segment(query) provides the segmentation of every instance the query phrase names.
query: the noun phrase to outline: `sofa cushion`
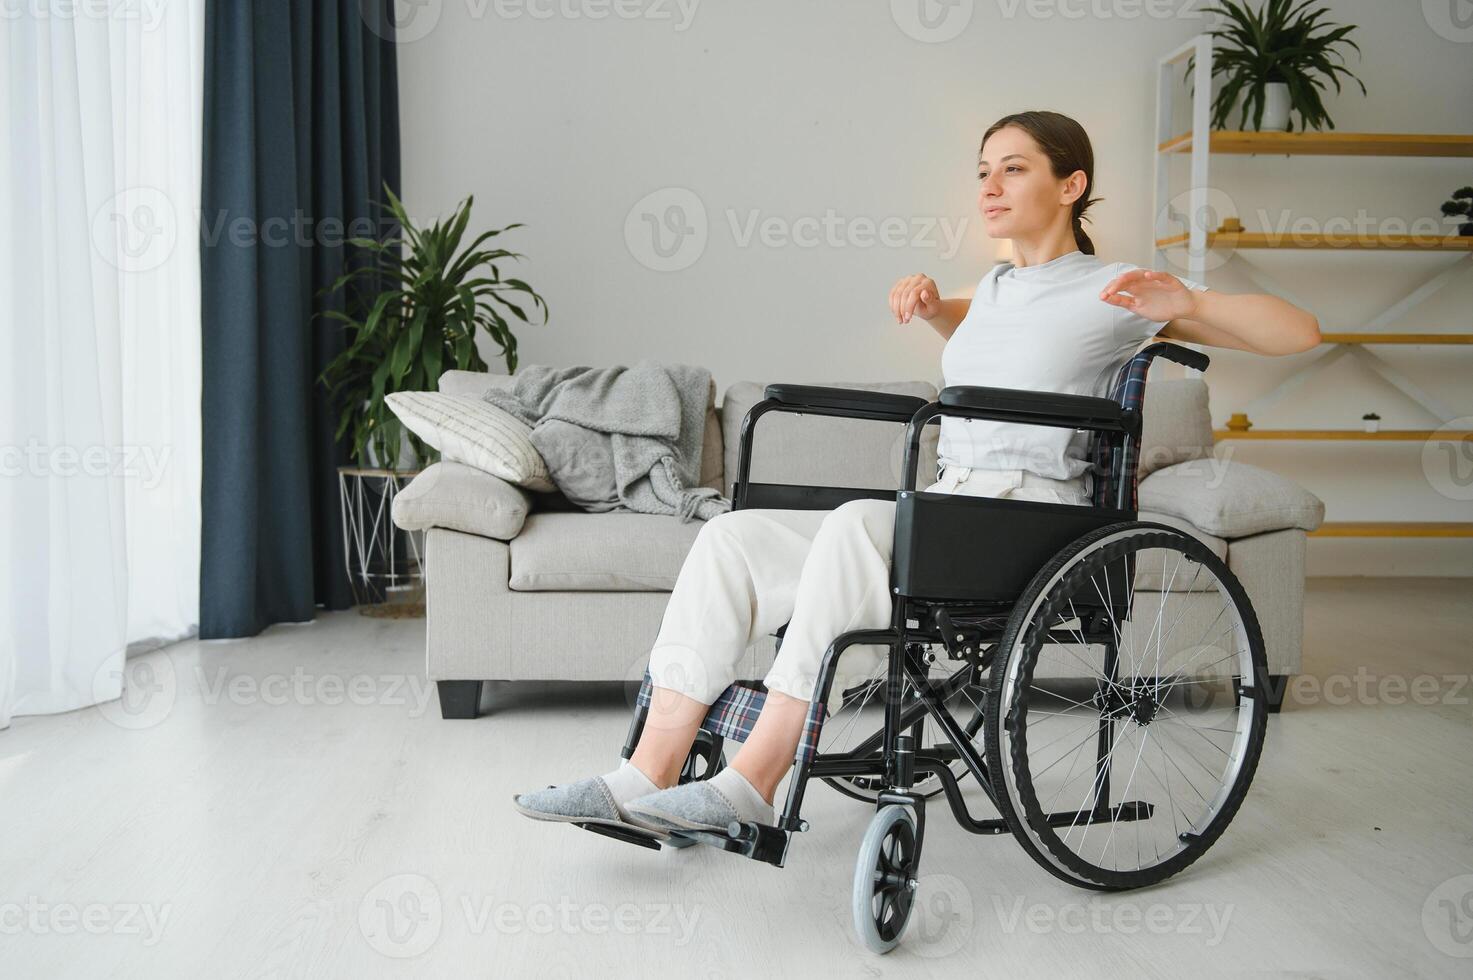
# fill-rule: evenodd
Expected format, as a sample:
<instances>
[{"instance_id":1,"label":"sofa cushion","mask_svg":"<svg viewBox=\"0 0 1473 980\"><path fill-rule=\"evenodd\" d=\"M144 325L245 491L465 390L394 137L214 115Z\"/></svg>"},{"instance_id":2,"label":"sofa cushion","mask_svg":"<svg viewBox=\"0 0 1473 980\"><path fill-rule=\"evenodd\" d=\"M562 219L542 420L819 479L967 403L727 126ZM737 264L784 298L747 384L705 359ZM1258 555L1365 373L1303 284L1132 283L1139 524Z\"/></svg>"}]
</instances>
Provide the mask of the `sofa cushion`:
<instances>
[{"instance_id":1,"label":"sofa cushion","mask_svg":"<svg viewBox=\"0 0 1473 980\"><path fill-rule=\"evenodd\" d=\"M704 521L681 522L670 516L617 511L605 513L531 513L520 534L510 542L510 589L517 591L670 591Z\"/></svg>"},{"instance_id":2,"label":"sofa cushion","mask_svg":"<svg viewBox=\"0 0 1473 980\"><path fill-rule=\"evenodd\" d=\"M436 392L395 392L386 396L385 401L407 428L439 451L444 460L468 464L514 484L538 491L549 491L555 487L544 459L531 442L531 427L509 413L479 398Z\"/></svg>"},{"instance_id":3,"label":"sofa cushion","mask_svg":"<svg viewBox=\"0 0 1473 980\"><path fill-rule=\"evenodd\" d=\"M1137 562L1135 585L1137 589L1161 591L1164 583L1169 583L1171 592L1201 591L1215 587L1212 579L1201 576L1195 577L1172 573L1177 563L1167 561L1164 570L1161 563L1147 560ZM1182 518L1166 513L1141 510L1139 516L1140 521L1160 523L1186 532L1207 546L1214 555L1226 563L1228 559L1229 541L1205 532ZM1154 552L1159 557L1161 552Z\"/></svg>"},{"instance_id":4,"label":"sofa cushion","mask_svg":"<svg viewBox=\"0 0 1473 980\"><path fill-rule=\"evenodd\" d=\"M458 462L442 461L425 469L394 497L391 515L395 524L405 530L422 530L436 526L503 540L514 539L521 530L532 505L528 492L482 470Z\"/></svg>"},{"instance_id":5,"label":"sofa cushion","mask_svg":"<svg viewBox=\"0 0 1473 980\"><path fill-rule=\"evenodd\" d=\"M1214 442L1206 383L1201 378L1149 380L1146 388L1138 476L1141 480L1161 468L1188 460L1208 458L1213 455Z\"/></svg>"},{"instance_id":6,"label":"sofa cushion","mask_svg":"<svg viewBox=\"0 0 1473 980\"><path fill-rule=\"evenodd\" d=\"M906 426L894 422L773 412L763 416L754 431L750 478L753 482L888 489L900 486ZM721 409L721 425L725 450L724 495L730 496L737 476L741 426L746 413L764 397L766 383L737 382L726 389ZM927 382L794 382L903 394L935 401L937 388ZM926 425L921 438L917 486L924 486L934 481L939 425Z\"/></svg>"},{"instance_id":7,"label":"sofa cushion","mask_svg":"<svg viewBox=\"0 0 1473 980\"><path fill-rule=\"evenodd\" d=\"M1224 459L1211 458L1174 464L1158 470L1139 483L1139 509L1157 511L1184 519L1205 532L1230 539L1294 527L1309 531L1319 527L1324 517L1324 503L1291 479L1252 465Z\"/></svg>"}]
</instances>

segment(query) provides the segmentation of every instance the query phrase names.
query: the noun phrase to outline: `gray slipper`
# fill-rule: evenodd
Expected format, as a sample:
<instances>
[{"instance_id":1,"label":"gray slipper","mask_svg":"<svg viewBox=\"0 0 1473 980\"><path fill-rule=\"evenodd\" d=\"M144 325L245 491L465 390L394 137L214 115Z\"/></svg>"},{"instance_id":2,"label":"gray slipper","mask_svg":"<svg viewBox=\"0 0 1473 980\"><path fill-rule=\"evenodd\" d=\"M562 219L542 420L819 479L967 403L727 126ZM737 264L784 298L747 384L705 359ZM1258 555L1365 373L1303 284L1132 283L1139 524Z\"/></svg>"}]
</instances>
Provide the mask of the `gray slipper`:
<instances>
[{"instance_id":1,"label":"gray slipper","mask_svg":"<svg viewBox=\"0 0 1473 980\"><path fill-rule=\"evenodd\" d=\"M660 839L668 838L668 833L662 826L632 818L627 820L621 815L614 796L602 776L591 776L569 784L552 786L513 797L513 805L521 813L533 819L560 822L580 822L606 824L627 828Z\"/></svg>"},{"instance_id":2,"label":"gray slipper","mask_svg":"<svg viewBox=\"0 0 1473 980\"><path fill-rule=\"evenodd\" d=\"M624 805L629 814L668 830L701 830L725 833L729 824L740 819L737 809L718 789L705 780L682 784L636 798ZM761 822L770 824L774 820L769 816Z\"/></svg>"}]
</instances>

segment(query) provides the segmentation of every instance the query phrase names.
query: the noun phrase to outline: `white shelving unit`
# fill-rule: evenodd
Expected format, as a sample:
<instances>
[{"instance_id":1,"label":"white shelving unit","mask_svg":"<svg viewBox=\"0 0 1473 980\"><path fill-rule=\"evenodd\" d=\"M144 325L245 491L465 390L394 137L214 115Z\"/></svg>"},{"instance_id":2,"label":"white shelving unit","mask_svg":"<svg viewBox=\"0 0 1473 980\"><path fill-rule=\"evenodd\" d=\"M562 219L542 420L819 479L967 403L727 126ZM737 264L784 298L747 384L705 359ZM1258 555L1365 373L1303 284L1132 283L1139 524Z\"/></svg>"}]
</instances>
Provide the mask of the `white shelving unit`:
<instances>
[{"instance_id":1,"label":"white shelving unit","mask_svg":"<svg viewBox=\"0 0 1473 980\"><path fill-rule=\"evenodd\" d=\"M1473 158L1473 135L1312 132L1211 131L1212 37L1203 33L1159 59L1154 156L1153 236L1154 268L1167 269L1167 249L1186 247L1185 277L1205 283L1214 249L1228 249L1226 262L1235 264L1259 288L1308 309L1313 307L1237 253L1245 249L1357 249L1463 253L1457 261L1437 272L1358 328L1324 335L1321 351L1271 390L1251 400L1241 414L1248 422L1342 358L1355 358L1446 425L1456 414L1367 347L1384 344L1473 345L1473 334L1397 332L1389 327L1473 267L1473 237L1394 235L1360 236L1347 242L1328 236L1278 236L1248 230L1226 231L1209 227L1211 158L1215 154L1250 154ZM1382 431L1227 428L1216 431L1218 439L1274 439L1344 441L1381 441L1399 439L1473 440L1473 432L1446 429ZM1326 522L1314 536L1473 537L1473 522L1355 522ZM1191 125L1187 132L1175 132L1174 74L1193 55ZM1186 214L1172 207L1171 159L1189 152L1190 185L1185 194Z\"/></svg>"}]
</instances>

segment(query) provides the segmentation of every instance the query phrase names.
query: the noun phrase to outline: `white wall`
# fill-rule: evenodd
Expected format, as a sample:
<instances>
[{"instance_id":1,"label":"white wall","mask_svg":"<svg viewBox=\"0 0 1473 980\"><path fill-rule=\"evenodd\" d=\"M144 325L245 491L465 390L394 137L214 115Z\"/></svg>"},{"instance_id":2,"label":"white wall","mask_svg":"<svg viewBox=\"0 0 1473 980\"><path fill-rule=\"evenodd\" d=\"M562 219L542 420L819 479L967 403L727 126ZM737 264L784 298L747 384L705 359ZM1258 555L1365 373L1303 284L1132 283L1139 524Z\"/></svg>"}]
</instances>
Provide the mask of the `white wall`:
<instances>
[{"instance_id":1,"label":"white wall","mask_svg":"<svg viewBox=\"0 0 1473 980\"><path fill-rule=\"evenodd\" d=\"M400 64L406 200L414 214L427 218L474 192L480 228L525 221L507 246L528 254L517 269L550 301L552 322L519 330L521 363L608 365L647 358L706 364L722 389L736 380L846 381L938 377L941 340L920 321L898 328L888 316L887 293L898 276L923 270L951 293L969 291L995 255L974 211L976 146L988 123L1011 111L1044 107L1071 114L1090 131L1097 157L1092 233L1101 257L1150 264L1154 65L1159 55L1204 29L1200 1L1155 0L926 0L951 38L925 42L913 0L561 0L431 0L406 21ZM1332 98L1330 112L1340 130L1473 132L1473 45L1439 35L1417 2L1331 0L1332 21L1358 24L1363 60L1349 59L1370 92ZM1294 215L1438 216L1438 203L1473 178L1467 161L1300 158L1216 158L1212 183L1233 198L1251 229L1258 208L1291 208ZM1421 445L1237 444L1233 457L1290 474L1326 500L1332 519L1469 519L1473 505L1437 494L1421 470ZM1443 265L1451 256L1260 252L1248 257L1308 301L1326 329L1352 329ZM1343 426L1375 408L1387 427L1431 427L1431 419L1369 373L1344 363L1277 408L1260 426ZM1311 574L1470 574L1473 541L1311 541ZM1473 415L1473 348L1377 349L1459 412ZM1307 355L1276 360L1217 350L1209 377L1216 425ZM1468 331L1472 271L1404 324L1406 329ZM677 269L662 272L646 217L674 214L697 235L662 235ZM1253 288L1226 270L1208 281L1229 292ZM753 217L780 236L741 238ZM888 244L870 230L888 221L900 229ZM824 241L830 214L838 243ZM1187 186L1183 159L1174 187Z\"/></svg>"}]
</instances>

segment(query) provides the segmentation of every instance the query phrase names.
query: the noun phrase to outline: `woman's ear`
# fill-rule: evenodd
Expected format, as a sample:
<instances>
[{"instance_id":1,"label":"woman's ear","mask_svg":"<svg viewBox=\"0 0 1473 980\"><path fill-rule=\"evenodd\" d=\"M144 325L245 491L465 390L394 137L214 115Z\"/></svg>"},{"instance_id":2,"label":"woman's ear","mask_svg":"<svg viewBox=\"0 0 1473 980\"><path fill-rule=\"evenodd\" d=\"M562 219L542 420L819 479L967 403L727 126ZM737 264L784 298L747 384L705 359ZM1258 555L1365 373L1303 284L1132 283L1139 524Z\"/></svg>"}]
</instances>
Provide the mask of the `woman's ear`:
<instances>
[{"instance_id":1,"label":"woman's ear","mask_svg":"<svg viewBox=\"0 0 1473 980\"><path fill-rule=\"evenodd\" d=\"M1061 193L1061 203L1065 205L1071 205L1077 200L1084 195L1088 188L1088 180L1084 170L1076 170L1065 178Z\"/></svg>"}]
</instances>

